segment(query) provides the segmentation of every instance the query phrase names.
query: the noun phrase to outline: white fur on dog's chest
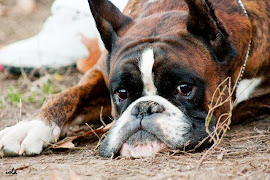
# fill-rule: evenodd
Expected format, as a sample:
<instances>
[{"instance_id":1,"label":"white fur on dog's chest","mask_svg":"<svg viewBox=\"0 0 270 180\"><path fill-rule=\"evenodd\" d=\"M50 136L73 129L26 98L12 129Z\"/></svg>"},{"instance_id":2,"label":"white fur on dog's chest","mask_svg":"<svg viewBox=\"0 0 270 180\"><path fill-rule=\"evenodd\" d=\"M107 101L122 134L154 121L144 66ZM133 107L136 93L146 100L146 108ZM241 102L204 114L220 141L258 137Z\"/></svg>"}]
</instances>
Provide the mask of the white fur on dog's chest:
<instances>
[{"instance_id":1,"label":"white fur on dog's chest","mask_svg":"<svg viewBox=\"0 0 270 180\"><path fill-rule=\"evenodd\" d=\"M236 91L236 101L235 106L241 102L246 100L250 98L256 88L261 82L261 78L256 78L254 79L247 79L241 80L238 87Z\"/></svg>"}]
</instances>

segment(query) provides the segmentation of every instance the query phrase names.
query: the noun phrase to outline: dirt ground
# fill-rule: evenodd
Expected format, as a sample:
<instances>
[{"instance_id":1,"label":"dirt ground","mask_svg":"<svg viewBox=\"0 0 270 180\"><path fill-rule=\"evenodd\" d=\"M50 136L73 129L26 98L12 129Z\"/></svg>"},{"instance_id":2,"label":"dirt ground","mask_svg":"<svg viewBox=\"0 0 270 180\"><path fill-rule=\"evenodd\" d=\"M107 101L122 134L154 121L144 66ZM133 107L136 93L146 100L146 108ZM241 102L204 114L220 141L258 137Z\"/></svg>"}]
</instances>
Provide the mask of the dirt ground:
<instances>
[{"instance_id":1,"label":"dirt ground","mask_svg":"<svg viewBox=\"0 0 270 180\"><path fill-rule=\"evenodd\" d=\"M80 150L48 151L40 156L32 157L24 157L0 158L0 179L55 179L59 178L64 179L172 179L264 179L270 180L270 118L261 118L255 121L234 126L231 129L226 135L222 144L217 148L213 154L205 159L199 169L196 169L197 164L205 152L171 154L167 153L159 154L155 157L139 159L131 159L119 158L112 160L99 157L98 152L95 148L98 142L93 142L83 146L85 148ZM82 75L75 70L71 70L62 75L56 74L43 76L39 78L12 75L6 72L0 74L0 130L25 118L29 118L38 111L42 104L42 102L47 95L58 92L68 87L75 85ZM36 13L25 16L10 14L4 17L0 17L0 45L6 44L32 36L39 31L43 22L49 14L49 10L52 0L39 0ZM14 4L14 0L0 0L0 2L10 7ZM5 174L10 171L14 168L17 174ZM36 95L31 94L33 87L37 89ZM22 99L22 103L19 103L18 98Z\"/></svg>"}]
</instances>

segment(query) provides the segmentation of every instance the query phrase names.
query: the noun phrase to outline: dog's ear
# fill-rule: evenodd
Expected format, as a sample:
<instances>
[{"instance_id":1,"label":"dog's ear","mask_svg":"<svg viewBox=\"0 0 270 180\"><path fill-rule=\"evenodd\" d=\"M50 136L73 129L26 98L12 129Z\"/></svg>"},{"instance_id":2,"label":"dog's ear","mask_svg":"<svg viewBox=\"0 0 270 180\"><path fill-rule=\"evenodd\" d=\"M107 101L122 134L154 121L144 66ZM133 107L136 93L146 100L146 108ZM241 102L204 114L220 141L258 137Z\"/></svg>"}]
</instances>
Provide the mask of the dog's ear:
<instances>
[{"instance_id":1,"label":"dog's ear","mask_svg":"<svg viewBox=\"0 0 270 180\"><path fill-rule=\"evenodd\" d=\"M213 8L211 3L207 0L185 0L188 6L189 10L189 14L187 22L187 28L190 33L196 36L202 37L206 43L210 46L213 51L214 58L219 62L223 64L229 64L236 54L235 50L232 46L229 40L229 36L225 29L220 22L216 16Z\"/></svg>"},{"instance_id":2,"label":"dog's ear","mask_svg":"<svg viewBox=\"0 0 270 180\"><path fill-rule=\"evenodd\" d=\"M133 21L130 17L126 16L116 7L109 1L107 0L88 0L92 14L96 22L96 25L105 46L108 51L111 51L114 44L117 39L122 28L123 28L128 25Z\"/></svg>"}]
</instances>

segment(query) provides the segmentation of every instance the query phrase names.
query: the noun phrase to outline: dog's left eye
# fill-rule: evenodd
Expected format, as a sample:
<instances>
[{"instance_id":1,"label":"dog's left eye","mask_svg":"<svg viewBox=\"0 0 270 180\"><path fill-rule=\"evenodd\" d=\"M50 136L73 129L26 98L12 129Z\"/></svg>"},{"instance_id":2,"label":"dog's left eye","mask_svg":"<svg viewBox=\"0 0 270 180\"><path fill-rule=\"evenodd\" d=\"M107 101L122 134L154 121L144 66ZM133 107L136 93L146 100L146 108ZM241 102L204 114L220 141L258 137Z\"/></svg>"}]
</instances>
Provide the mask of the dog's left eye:
<instances>
[{"instance_id":1,"label":"dog's left eye","mask_svg":"<svg viewBox=\"0 0 270 180\"><path fill-rule=\"evenodd\" d=\"M127 99L128 94L127 91L128 90L123 89L119 89L115 91L115 95L116 97L119 101L120 102L126 99Z\"/></svg>"},{"instance_id":2,"label":"dog's left eye","mask_svg":"<svg viewBox=\"0 0 270 180\"><path fill-rule=\"evenodd\" d=\"M177 93L183 96L190 96L192 92L193 88L193 86L189 84L185 83L182 83L178 85L177 88Z\"/></svg>"}]
</instances>

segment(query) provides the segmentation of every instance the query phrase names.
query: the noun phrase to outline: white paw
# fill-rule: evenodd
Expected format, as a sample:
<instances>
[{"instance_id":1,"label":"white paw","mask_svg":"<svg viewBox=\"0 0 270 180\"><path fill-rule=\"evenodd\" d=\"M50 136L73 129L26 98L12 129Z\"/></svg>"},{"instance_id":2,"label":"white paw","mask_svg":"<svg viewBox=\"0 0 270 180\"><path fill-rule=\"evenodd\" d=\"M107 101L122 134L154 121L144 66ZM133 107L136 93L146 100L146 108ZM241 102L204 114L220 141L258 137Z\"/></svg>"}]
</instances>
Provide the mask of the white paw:
<instances>
[{"instance_id":1,"label":"white paw","mask_svg":"<svg viewBox=\"0 0 270 180\"><path fill-rule=\"evenodd\" d=\"M51 125L45 124L45 122L39 119L37 119L30 121L22 121L13 126L3 129L0 133L0 156L15 156L24 154L29 156L39 154L41 153L42 149L48 145L48 143L52 143L57 141L59 137L60 133L60 128L54 123Z\"/></svg>"}]
</instances>

